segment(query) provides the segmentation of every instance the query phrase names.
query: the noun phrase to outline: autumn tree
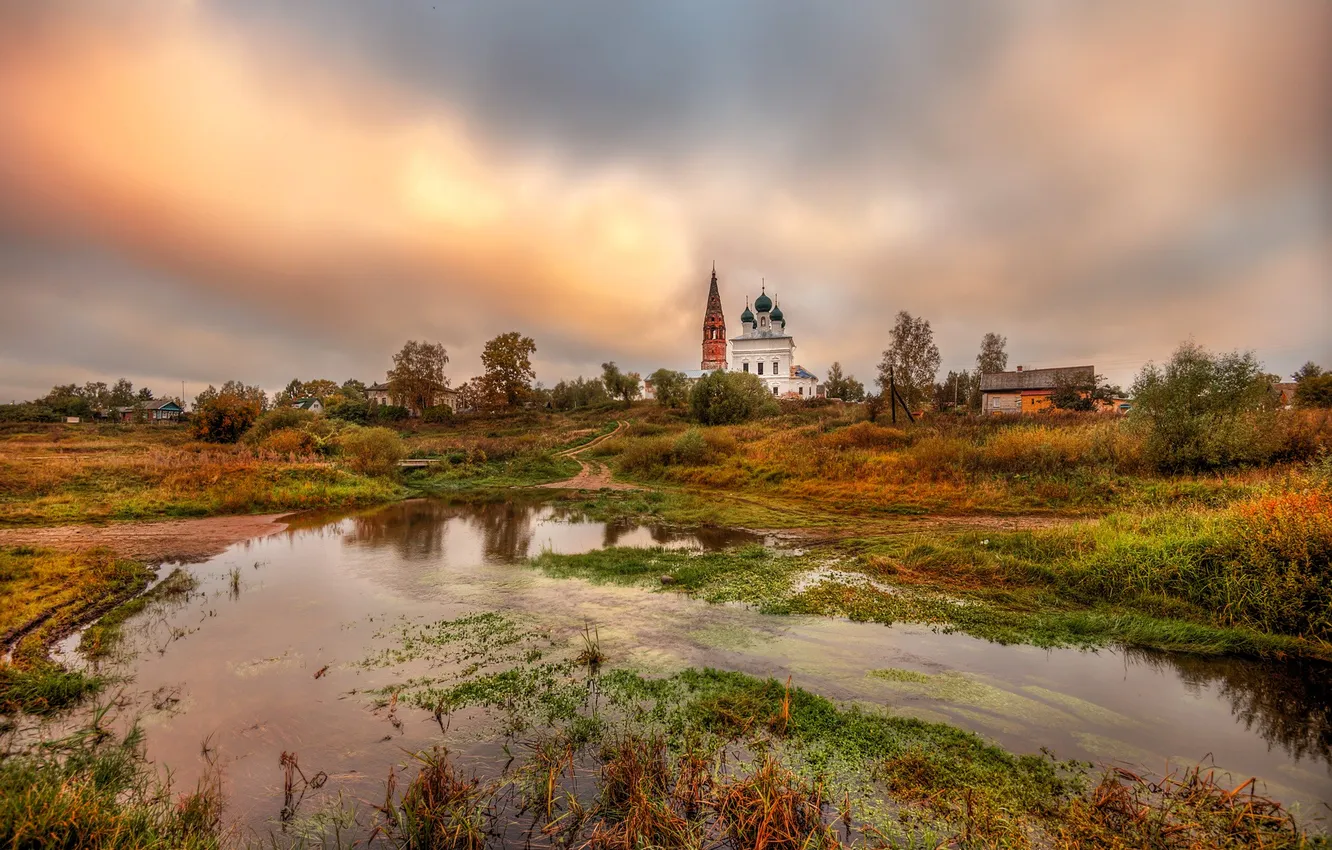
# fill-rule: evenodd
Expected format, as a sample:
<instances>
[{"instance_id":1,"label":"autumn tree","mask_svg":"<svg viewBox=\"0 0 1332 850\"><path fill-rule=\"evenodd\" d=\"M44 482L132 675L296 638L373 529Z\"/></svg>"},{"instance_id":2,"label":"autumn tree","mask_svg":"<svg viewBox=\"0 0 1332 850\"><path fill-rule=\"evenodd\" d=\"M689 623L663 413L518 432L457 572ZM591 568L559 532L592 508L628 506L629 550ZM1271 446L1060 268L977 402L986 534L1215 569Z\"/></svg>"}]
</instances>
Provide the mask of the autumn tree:
<instances>
[{"instance_id":1,"label":"autumn tree","mask_svg":"<svg viewBox=\"0 0 1332 850\"><path fill-rule=\"evenodd\" d=\"M201 409L203 404L222 395L234 395L246 401L255 403L260 413L268 407L268 401L266 392L256 385L246 385L241 381L229 380L219 389L210 384L207 388L196 395L193 405L196 412Z\"/></svg>"},{"instance_id":2,"label":"autumn tree","mask_svg":"<svg viewBox=\"0 0 1332 850\"><path fill-rule=\"evenodd\" d=\"M234 443L257 421L262 410L258 401L232 392L219 392L214 390L212 396L206 397L201 392L202 403L196 400L196 410L192 425L195 437L203 441L219 443Z\"/></svg>"},{"instance_id":3,"label":"autumn tree","mask_svg":"<svg viewBox=\"0 0 1332 850\"><path fill-rule=\"evenodd\" d=\"M848 402L859 402L865 399L865 389L863 384L852 376L844 374L840 362L834 362L829 370L825 386L825 395L829 398L836 398Z\"/></svg>"},{"instance_id":4,"label":"autumn tree","mask_svg":"<svg viewBox=\"0 0 1332 850\"><path fill-rule=\"evenodd\" d=\"M609 395L620 398L627 408L640 392L639 384L641 380L639 374L633 372L625 373L620 370L613 360L602 364L603 371L602 380Z\"/></svg>"},{"instance_id":5,"label":"autumn tree","mask_svg":"<svg viewBox=\"0 0 1332 850\"><path fill-rule=\"evenodd\" d=\"M487 342L482 353L482 362L485 372L479 379L481 386L481 395L509 407L519 406L530 396L535 373L531 363L531 357L536 351L535 341L516 332L509 332L500 335Z\"/></svg>"},{"instance_id":6,"label":"autumn tree","mask_svg":"<svg viewBox=\"0 0 1332 850\"><path fill-rule=\"evenodd\" d=\"M421 412L435 405L437 396L449 385L443 369L450 360L443 344L409 340L398 353L393 356L393 367L388 373L389 396L395 405Z\"/></svg>"},{"instance_id":7,"label":"autumn tree","mask_svg":"<svg viewBox=\"0 0 1332 850\"><path fill-rule=\"evenodd\" d=\"M1065 370L1056 375L1050 401L1052 407L1059 410L1089 412L1097 409L1098 403L1108 403L1123 392L1119 387L1108 384L1103 376L1091 374L1080 374Z\"/></svg>"},{"instance_id":8,"label":"autumn tree","mask_svg":"<svg viewBox=\"0 0 1332 850\"><path fill-rule=\"evenodd\" d=\"M141 387L134 396L137 402L146 402L154 400L154 393L149 387Z\"/></svg>"},{"instance_id":9,"label":"autumn tree","mask_svg":"<svg viewBox=\"0 0 1332 850\"><path fill-rule=\"evenodd\" d=\"M689 385L687 376L682 372L665 368L660 368L648 376L648 381L652 384L655 396L659 404L664 407L675 408L683 407L688 403L689 395Z\"/></svg>"},{"instance_id":10,"label":"autumn tree","mask_svg":"<svg viewBox=\"0 0 1332 850\"><path fill-rule=\"evenodd\" d=\"M941 361L939 350L933 339L933 333L928 319L913 317L908 311L900 311L890 335L891 342L879 366L879 386L887 393L890 382L890 375L894 377L898 391L911 408L919 408L930 397Z\"/></svg>"}]
</instances>

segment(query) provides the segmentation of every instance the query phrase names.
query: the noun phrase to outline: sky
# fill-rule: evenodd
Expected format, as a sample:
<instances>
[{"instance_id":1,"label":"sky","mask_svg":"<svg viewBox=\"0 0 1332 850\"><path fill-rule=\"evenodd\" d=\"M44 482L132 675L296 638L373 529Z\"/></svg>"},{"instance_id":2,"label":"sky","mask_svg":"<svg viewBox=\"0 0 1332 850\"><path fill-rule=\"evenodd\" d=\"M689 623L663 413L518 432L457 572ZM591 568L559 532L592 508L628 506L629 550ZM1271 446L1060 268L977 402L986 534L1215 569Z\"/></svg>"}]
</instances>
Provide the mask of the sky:
<instances>
[{"instance_id":1,"label":"sky","mask_svg":"<svg viewBox=\"0 0 1332 850\"><path fill-rule=\"evenodd\" d=\"M445 343L454 384L477 374L485 340L514 329L534 338L540 382L597 374L606 359L637 371L698 368L709 271L715 262L730 333L762 284L781 304L802 365L823 376L833 361L869 383L899 309L931 320L945 371L971 367L984 332L1006 335L1011 366L1092 365L1119 384L1187 339L1217 350L1252 349L1273 373L1287 375L1307 359L1332 367L1332 10L1326 0L1243 0L810 2L709 0L560 2L173 0L0 0L0 402L42 396L53 384L125 378L172 396L235 379L277 390L293 377L379 380L407 338Z\"/></svg>"}]
</instances>

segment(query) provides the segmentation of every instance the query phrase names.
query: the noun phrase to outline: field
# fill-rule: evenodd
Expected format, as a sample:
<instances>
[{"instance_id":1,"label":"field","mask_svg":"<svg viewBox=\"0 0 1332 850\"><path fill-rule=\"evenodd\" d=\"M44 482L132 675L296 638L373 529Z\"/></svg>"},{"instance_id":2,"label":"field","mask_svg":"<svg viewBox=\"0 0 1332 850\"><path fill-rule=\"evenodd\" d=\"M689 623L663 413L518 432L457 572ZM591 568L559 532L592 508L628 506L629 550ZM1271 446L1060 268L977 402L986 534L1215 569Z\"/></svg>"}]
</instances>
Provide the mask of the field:
<instances>
[{"instance_id":1,"label":"field","mask_svg":"<svg viewBox=\"0 0 1332 850\"><path fill-rule=\"evenodd\" d=\"M538 553L525 564L550 576L630 585L783 615L814 615L882 623L917 623L1004 643L1086 647L1117 646L1212 656L1332 659L1332 419L1320 412L1282 413L1269 462L1186 474L1160 472L1148 461L1136 422L1087 414L1015 420L934 419L919 424L870 422L859 407L802 406L747 424L700 428L681 413L642 403L566 414L536 411L401 428L402 453L428 465L379 475L362 472L318 439L290 441L299 450L277 451L269 439L219 445L196 442L180 426L8 425L0 433L0 529L11 535L52 533L54 542L0 544L0 633L13 658L0 665L0 717L11 730L23 715L50 716L105 690L105 679L51 662L51 643L94 619L78 650L90 660L114 655L124 622L162 598L188 597L196 585L188 571L176 571L145 595L154 566L114 548L59 545L59 525L116 526L170 519L363 507L417 496L507 501L515 489L562 482L594 463L634 490L540 491L574 515L681 526L733 526L769 533L786 551L752 546L709 552L610 547L579 554ZM401 790L390 781L373 827L391 846L478 846L517 801L538 829L588 847L743 844L762 834L774 846L893 846L957 840L957 846L1313 846L1282 810L1258 796L1237 796L1197 771L1150 783L1127 771L1099 775L1084 765L1010 753L952 726L865 714L780 682L697 668L662 679L615 669L592 689L607 705L588 713L585 690L568 690L579 664L595 668L600 653L591 639L578 657L496 672L442 690L419 679L378 694L383 706L418 706L427 712L487 707L550 717L507 783L460 774L444 752L421 754ZM172 803L141 758L141 732L118 738L96 725L45 750L0 758L0 837L37 847L53 816L69 827L122 835L125 847L225 845L216 779ZM884 677L922 675L883 669Z\"/></svg>"}]
</instances>

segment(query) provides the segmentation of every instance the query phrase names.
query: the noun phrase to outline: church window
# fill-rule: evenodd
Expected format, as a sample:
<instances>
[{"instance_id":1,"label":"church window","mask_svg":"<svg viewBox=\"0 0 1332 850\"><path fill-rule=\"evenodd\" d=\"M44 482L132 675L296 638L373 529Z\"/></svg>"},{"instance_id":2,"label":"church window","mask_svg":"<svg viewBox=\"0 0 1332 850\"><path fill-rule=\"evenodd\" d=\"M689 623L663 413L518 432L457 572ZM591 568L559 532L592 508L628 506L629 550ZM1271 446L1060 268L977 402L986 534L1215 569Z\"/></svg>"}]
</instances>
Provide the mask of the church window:
<instances>
[{"instance_id":1,"label":"church window","mask_svg":"<svg viewBox=\"0 0 1332 850\"><path fill-rule=\"evenodd\" d=\"M773 395L777 395L778 393L778 388L775 384L772 388Z\"/></svg>"},{"instance_id":2,"label":"church window","mask_svg":"<svg viewBox=\"0 0 1332 850\"><path fill-rule=\"evenodd\" d=\"M774 360L772 365L773 369L773 374L775 375L779 374L779 365L777 360Z\"/></svg>"},{"instance_id":3,"label":"church window","mask_svg":"<svg viewBox=\"0 0 1332 850\"><path fill-rule=\"evenodd\" d=\"M764 374L764 364L760 361L757 365L757 374L762 375Z\"/></svg>"},{"instance_id":4,"label":"church window","mask_svg":"<svg viewBox=\"0 0 1332 850\"><path fill-rule=\"evenodd\" d=\"M747 373L749 372L749 362L745 362L741 365L743 365L743 371Z\"/></svg>"},{"instance_id":5,"label":"church window","mask_svg":"<svg viewBox=\"0 0 1332 850\"><path fill-rule=\"evenodd\" d=\"M798 390L799 394L803 396L803 386L801 387L799 387Z\"/></svg>"}]
</instances>

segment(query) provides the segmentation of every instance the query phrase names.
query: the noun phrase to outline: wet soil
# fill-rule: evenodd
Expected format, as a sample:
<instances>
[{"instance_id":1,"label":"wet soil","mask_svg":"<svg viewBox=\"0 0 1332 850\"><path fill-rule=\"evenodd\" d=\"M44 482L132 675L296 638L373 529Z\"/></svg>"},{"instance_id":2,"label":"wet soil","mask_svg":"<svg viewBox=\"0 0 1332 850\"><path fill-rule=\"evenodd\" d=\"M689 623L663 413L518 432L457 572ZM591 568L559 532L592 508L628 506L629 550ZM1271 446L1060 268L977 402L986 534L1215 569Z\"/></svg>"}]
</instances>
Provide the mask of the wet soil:
<instances>
[{"instance_id":1,"label":"wet soil","mask_svg":"<svg viewBox=\"0 0 1332 850\"><path fill-rule=\"evenodd\" d=\"M60 549L84 549L94 547L108 547L121 556L150 563L173 562L201 562L217 556L233 544L278 533L286 529L285 514L229 516L154 522L129 522L104 525L75 525L0 529L0 546L24 545Z\"/></svg>"}]
</instances>

